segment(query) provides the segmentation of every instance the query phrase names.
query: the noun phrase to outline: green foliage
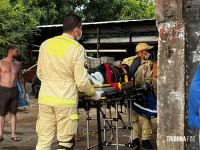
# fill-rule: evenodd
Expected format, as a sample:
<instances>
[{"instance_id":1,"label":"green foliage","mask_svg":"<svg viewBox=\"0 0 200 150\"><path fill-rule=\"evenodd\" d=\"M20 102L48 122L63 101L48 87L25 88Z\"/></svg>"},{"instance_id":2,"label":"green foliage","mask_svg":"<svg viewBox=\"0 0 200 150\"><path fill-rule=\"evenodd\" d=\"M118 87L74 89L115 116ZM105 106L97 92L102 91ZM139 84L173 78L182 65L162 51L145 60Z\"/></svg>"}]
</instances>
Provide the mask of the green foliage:
<instances>
[{"instance_id":1,"label":"green foliage","mask_svg":"<svg viewBox=\"0 0 200 150\"><path fill-rule=\"evenodd\" d=\"M85 7L85 9L83 11L85 17L85 21L88 22L94 22L105 21L118 20L119 16L120 16L120 12L123 7L123 0L91 0Z\"/></svg>"},{"instance_id":2,"label":"green foliage","mask_svg":"<svg viewBox=\"0 0 200 150\"><path fill-rule=\"evenodd\" d=\"M155 0L108 0L90 0L86 6L85 4L85 9L83 9L83 12L85 17L85 21L88 22L108 21L123 20L127 20L146 19L150 19L154 18L154 8Z\"/></svg>"},{"instance_id":3,"label":"green foliage","mask_svg":"<svg viewBox=\"0 0 200 150\"><path fill-rule=\"evenodd\" d=\"M75 13L80 16L84 18L83 11L83 10L85 6L86 5L87 5L88 0L69 0L66 2L65 0L63 3L63 0L59 0L61 1L58 1L57 6L57 10L59 13L57 20L57 23L62 23L63 17L65 14L70 13Z\"/></svg>"},{"instance_id":4,"label":"green foliage","mask_svg":"<svg viewBox=\"0 0 200 150\"><path fill-rule=\"evenodd\" d=\"M9 43L17 44L23 52L29 43L31 43L31 38L33 34L35 34L37 25L56 24L62 23L63 17L64 14L72 12L77 14L82 17L84 22L90 22L109 21L131 19L145 19L154 18L154 7L155 0L55 0L1 0L0 9L0 57L5 54L4 51Z\"/></svg>"},{"instance_id":5,"label":"green foliage","mask_svg":"<svg viewBox=\"0 0 200 150\"><path fill-rule=\"evenodd\" d=\"M31 0L31 4L32 3L29 7L29 9L33 12L38 15L38 18L37 19L40 25L44 24L43 23L47 24L51 24L54 23L57 18L59 13L56 9L56 3L52 0ZM23 0L25 1L27 0Z\"/></svg>"},{"instance_id":6,"label":"green foliage","mask_svg":"<svg viewBox=\"0 0 200 150\"><path fill-rule=\"evenodd\" d=\"M121 14L119 18L121 19L119 20L124 20L129 19L133 20L146 19L150 19L154 18L155 0L149 0L149 2L148 2L145 0L126 0L124 3L124 7L122 9Z\"/></svg>"},{"instance_id":7,"label":"green foliage","mask_svg":"<svg viewBox=\"0 0 200 150\"><path fill-rule=\"evenodd\" d=\"M82 13L82 9L86 4L87 0L66 0L68 1L62 0L32 0L32 7L35 8L31 10L36 10L40 11L40 17L39 19L40 25L53 24L57 24L62 23L63 18L64 14L68 13L72 13L72 12L77 14L83 17Z\"/></svg>"},{"instance_id":8,"label":"green foliage","mask_svg":"<svg viewBox=\"0 0 200 150\"><path fill-rule=\"evenodd\" d=\"M34 13L29 10L28 6L24 5L23 1L21 0L14 1L5 0L1 0L0 11L0 34L1 32L0 39L0 56L4 56L5 54L5 50L8 44L17 44L20 48L23 51L29 43L29 41L31 38L31 36L36 29L36 25L38 24L37 18Z\"/></svg>"}]
</instances>

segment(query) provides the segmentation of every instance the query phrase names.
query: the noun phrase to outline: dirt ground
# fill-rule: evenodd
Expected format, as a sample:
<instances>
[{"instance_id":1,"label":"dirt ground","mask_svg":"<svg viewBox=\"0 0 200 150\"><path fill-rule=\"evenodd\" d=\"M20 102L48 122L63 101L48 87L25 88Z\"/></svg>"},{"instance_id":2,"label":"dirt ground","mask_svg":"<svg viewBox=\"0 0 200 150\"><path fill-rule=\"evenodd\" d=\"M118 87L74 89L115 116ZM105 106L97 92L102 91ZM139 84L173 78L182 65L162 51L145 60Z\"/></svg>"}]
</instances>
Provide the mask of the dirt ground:
<instances>
[{"instance_id":1,"label":"dirt ground","mask_svg":"<svg viewBox=\"0 0 200 150\"><path fill-rule=\"evenodd\" d=\"M30 106L22 107L21 106L18 110L17 116L18 120L17 125L17 134L22 140L18 142L12 141L10 138L10 124L9 117L7 114L6 118L6 121L4 131L4 138L5 140L0 143L0 150L34 150L37 142L37 135L35 131L35 125L37 117L38 111L38 107L37 100L32 97L29 98L31 102ZM79 130L82 140L80 141L76 141L76 144L74 150L84 150L87 148L86 129L86 112L83 108L79 108L80 116L79 126ZM91 120L93 121L90 121L90 145L92 145L97 144L97 124L95 120ZM119 143L122 144L127 144L129 139L129 133L131 132L126 129L119 129ZM156 123L157 119L152 119L153 129L153 133L152 140L151 140L154 150L156 150ZM120 113L125 124L127 124L127 111L125 114L125 108L123 108L123 113ZM103 149L106 150L115 150L117 146L104 146ZM95 108L91 108L90 115L92 117L96 117L96 110ZM56 140L56 138L54 142L52 145L52 150L56 150L57 145ZM122 146L121 147L120 145L119 150L129 150L130 148ZM110 138L110 132L109 130L106 134L107 142ZM91 149L97 150L99 148L95 147ZM121 124L123 123L119 122L119 126L123 125ZM113 143L115 143L115 139L114 138ZM143 150L142 147L141 150ZM112 111L113 113L113 108ZM103 136L102 138L103 141ZM102 134L103 135L103 131Z\"/></svg>"}]
</instances>

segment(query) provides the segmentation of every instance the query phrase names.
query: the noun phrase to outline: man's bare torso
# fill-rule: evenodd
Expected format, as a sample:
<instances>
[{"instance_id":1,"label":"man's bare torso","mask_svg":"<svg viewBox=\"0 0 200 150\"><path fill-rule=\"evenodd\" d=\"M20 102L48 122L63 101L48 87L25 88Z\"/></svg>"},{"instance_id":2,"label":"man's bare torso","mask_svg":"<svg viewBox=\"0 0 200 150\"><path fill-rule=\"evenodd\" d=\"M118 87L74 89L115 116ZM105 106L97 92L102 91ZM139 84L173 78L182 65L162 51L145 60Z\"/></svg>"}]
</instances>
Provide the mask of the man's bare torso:
<instances>
[{"instance_id":1,"label":"man's bare torso","mask_svg":"<svg viewBox=\"0 0 200 150\"><path fill-rule=\"evenodd\" d=\"M0 85L8 87L12 87L16 86L17 79L18 80L20 77L19 78L20 74L19 76L20 70L20 63L18 61L14 60L10 61L11 62L7 61L5 58L0 60Z\"/></svg>"}]
</instances>

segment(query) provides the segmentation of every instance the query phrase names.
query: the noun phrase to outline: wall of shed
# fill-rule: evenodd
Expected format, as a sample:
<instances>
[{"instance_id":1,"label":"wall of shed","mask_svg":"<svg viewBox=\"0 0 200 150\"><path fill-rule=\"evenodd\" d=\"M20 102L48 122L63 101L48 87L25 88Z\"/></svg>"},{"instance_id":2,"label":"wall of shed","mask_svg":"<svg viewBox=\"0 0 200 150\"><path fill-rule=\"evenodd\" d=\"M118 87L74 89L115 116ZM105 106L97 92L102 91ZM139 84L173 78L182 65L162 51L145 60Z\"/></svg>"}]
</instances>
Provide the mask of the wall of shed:
<instances>
[{"instance_id":1,"label":"wall of shed","mask_svg":"<svg viewBox=\"0 0 200 150\"><path fill-rule=\"evenodd\" d=\"M185 25L183 20L182 13L183 0L156 0L156 13L157 25L159 33L158 52L158 115L157 144L158 150L184 150L184 142L178 142L172 141L174 140L169 137L184 136L184 132L185 128L184 124L185 112Z\"/></svg>"}]
</instances>

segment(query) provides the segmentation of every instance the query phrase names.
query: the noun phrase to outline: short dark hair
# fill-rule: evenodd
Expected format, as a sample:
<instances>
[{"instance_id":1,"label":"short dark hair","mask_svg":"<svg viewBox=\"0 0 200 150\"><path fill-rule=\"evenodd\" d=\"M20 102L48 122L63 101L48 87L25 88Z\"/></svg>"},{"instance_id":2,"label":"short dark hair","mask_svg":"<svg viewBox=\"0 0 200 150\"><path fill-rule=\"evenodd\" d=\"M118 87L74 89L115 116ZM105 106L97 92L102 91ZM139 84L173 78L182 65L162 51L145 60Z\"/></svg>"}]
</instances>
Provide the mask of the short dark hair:
<instances>
[{"instance_id":1,"label":"short dark hair","mask_svg":"<svg viewBox=\"0 0 200 150\"><path fill-rule=\"evenodd\" d=\"M74 31L72 30L76 27L80 28L81 27L82 19L80 16L73 14L67 14L64 16L63 23L63 32L69 32Z\"/></svg>"},{"instance_id":2,"label":"short dark hair","mask_svg":"<svg viewBox=\"0 0 200 150\"><path fill-rule=\"evenodd\" d=\"M18 49L18 46L13 44L10 44L9 46L8 44L7 51L8 54L9 50L14 49Z\"/></svg>"}]
</instances>

